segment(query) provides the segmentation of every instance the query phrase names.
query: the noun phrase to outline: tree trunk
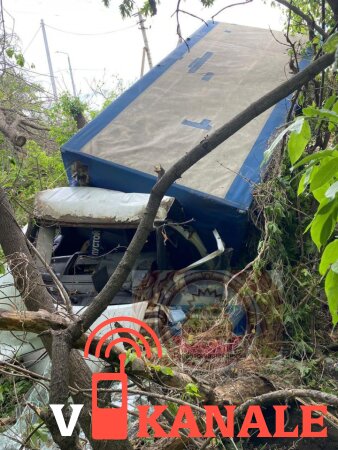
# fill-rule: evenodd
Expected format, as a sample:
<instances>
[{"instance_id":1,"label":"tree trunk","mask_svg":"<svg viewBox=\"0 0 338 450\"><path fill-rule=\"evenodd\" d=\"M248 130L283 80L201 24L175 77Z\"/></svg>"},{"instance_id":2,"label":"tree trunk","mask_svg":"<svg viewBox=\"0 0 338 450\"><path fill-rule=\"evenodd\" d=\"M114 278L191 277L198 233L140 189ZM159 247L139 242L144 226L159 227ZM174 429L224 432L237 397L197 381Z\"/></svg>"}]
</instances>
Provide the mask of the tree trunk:
<instances>
[{"instance_id":1,"label":"tree trunk","mask_svg":"<svg viewBox=\"0 0 338 450\"><path fill-rule=\"evenodd\" d=\"M15 281L16 286L19 291L27 309L31 311L37 311L42 308L53 314L54 310L53 299L48 292L38 271L36 270L34 262L28 249L24 235L14 217L14 213L8 200L4 189L0 187L0 245L3 250ZM93 441L91 435L91 399L80 390L91 390L91 371L79 353L75 350L71 350L69 363L70 371L70 384L78 388L79 392L73 396L74 403L80 403L85 405L82 410L80 417L80 424L87 438L95 450L131 450L132 448L129 441ZM44 335L41 338L49 355L52 356L52 340L50 336ZM59 362L61 366L65 363L63 357Z\"/></svg>"},{"instance_id":2,"label":"tree trunk","mask_svg":"<svg viewBox=\"0 0 338 450\"><path fill-rule=\"evenodd\" d=\"M13 146L18 147L23 147L25 144L27 139L17 127L19 120L14 121L12 124L8 124L6 120L6 117L4 113L0 107L0 132L2 132L5 137L11 142Z\"/></svg>"}]
</instances>

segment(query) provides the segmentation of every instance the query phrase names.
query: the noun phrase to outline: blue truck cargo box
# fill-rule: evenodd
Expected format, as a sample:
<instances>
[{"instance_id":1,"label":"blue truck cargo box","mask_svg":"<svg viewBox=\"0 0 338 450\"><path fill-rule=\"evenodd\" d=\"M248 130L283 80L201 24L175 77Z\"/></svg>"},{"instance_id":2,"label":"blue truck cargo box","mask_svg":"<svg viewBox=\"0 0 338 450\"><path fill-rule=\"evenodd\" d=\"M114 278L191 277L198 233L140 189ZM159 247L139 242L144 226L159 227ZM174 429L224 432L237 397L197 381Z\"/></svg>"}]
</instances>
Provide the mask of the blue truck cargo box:
<instances>
[{"instance_id":1,"label":"blue truck cargo box","mask_svg":"<svg viewBox=\"0 0 338 450\"><path fill-rule=\"evenodd\" d=\"M274 32L275 37L267 30L230 24L210 22L204 25L187 40L188 46L183 43L118 98L63 146L62 156L71 184L75 184L73 166L80 163L88 171L88 185L128 192L149 193L157 178L153 167L160 164L167 170L179 157L261 96L291 76L286 68L289 60L287 48L275 40L284 40L282 33ZM290 99L285 99L247 125L183 175L169 190L167 194L176 198L184 208L186 219L195 219L195 226L203 237L210 236L210 230L216 228L220 233L226 245L237 251L245 245L248 226L248 211L252 201L252 188L260 179L263 156L270 139L284 122L290 106ZM215 245L211 238L210 247Z\"/></svg>"}]
</instances>

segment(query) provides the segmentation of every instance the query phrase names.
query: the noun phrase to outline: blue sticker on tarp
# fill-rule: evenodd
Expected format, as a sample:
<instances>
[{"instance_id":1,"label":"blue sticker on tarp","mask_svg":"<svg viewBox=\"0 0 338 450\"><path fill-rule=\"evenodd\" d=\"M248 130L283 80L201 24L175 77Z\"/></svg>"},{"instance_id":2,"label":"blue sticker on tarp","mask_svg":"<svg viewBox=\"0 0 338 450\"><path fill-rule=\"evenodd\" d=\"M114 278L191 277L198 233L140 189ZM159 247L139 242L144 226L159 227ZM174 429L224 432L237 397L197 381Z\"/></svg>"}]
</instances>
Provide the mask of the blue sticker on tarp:
<instances>
[{"instance_id":1,"label":"blue sticker on tarp","mask_svg":"<svg viewBox=\"0 0 338 450\"><path fill-rule=\"evenodd\" d=\"M204 119L200 122L194 122L186 119L182 121L182 124L188 126L200 129L203 129L208 131L211 130L212 126L209 124L211 124L211 120L207 119Z\"/></svg>"},{"instance_id":2,"label":"blue sticker on tarp","mask_svg":"<svg viewBox=\"0 0 338 450\"><path fill-rule=\"evenodd\" d=\"M212 72L207 72L207 74L206 72L202 78L203 81L209 81L214 75L214 73Z\"/></svg>"},{"instance_id":3,"label":"blue sticker on tarp","mask_svg":"<svg viewBox=\"0 0 338 450\"><path fill-rule=\"evenodd\" d=\"M208 59L210 59L213 54L213 52L205 52L204 55L199 58L197 58L188 65L189 69L188 73L194 73L205 64Z\"/></svg>"}]
</instances>

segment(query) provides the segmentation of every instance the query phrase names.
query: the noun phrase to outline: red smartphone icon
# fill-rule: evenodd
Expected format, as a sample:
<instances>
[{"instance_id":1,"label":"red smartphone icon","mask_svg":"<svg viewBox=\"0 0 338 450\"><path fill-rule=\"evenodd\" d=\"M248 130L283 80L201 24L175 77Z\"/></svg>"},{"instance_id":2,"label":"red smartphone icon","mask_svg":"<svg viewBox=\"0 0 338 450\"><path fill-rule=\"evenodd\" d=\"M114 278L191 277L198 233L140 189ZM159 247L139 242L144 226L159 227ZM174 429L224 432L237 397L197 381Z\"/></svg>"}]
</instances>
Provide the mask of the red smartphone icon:
<instances>
[{"instance_id":1,"label":"red smartphone icon","mask_svg":"<svg viewBox=\"0 0 338 450\"><path fill-rule=\"evenodd\" d=\"M120 373L96 373L92 375L92 437L96 440L120 440L127 439L128 435L128 400L127 395L128 379L124 369L125 353L120 355ZM113 408L98 407L98 383L102 381L112 381L119 382L121 386L121 407Z\"/></svg>"}]
</instances>

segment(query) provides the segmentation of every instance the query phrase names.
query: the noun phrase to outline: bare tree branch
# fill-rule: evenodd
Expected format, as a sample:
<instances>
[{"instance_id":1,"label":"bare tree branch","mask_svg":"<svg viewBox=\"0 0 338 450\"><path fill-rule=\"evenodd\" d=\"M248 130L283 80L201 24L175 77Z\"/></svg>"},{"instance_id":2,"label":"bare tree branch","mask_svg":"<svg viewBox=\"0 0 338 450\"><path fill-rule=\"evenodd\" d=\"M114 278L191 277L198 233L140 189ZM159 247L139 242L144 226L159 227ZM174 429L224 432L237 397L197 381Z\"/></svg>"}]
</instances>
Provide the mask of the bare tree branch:
<instances>
[{"instance_id":1,"label":"bare tree branch","mask_svg":"<svg viewBox=\"0 0 338 450\"><path fill-rule=\"evenodd\" d=\"M253 1L254 0L246 0L246 1L234 3L226 6L221 9L215 14L212 16L212 20L214 20L215 17L225 10L229 8L241 5L244 5L249 3Z\"/></svg>"},{"instance_id":2,"label":"bare tree branch","mask_svg":"<svg viewBox=\"0 0 338 450\"><path fill-rule=\"evenodd\" d=\"M239 417L245 413L249 406L254 405L261 405L269 403L273 403L279 401L286 401L297 397L302 398L307 398L316 401L320 402L322 404L338 407L338 397L334 395L319 391L315 390L299 389L286 389L267 393L250 399L241 405L236 411L236 416Z\"/></svg>"}]
</instances>

